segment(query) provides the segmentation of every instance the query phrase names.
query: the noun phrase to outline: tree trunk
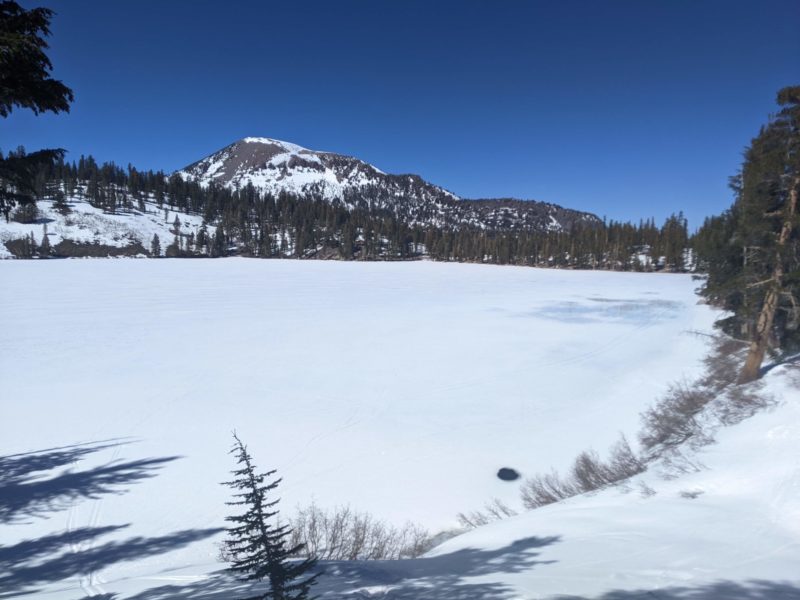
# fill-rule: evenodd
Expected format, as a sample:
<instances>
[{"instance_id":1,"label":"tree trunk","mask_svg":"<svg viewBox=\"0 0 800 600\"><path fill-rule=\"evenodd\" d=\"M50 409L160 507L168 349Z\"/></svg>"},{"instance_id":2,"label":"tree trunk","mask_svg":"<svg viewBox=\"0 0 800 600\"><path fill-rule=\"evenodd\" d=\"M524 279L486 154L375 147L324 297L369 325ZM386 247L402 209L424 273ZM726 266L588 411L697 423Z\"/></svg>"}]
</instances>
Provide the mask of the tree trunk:
<instances>
[{"instance_id":1,"label":"tree trunk","mask_svg":"<svg viewBox=\"0 0 800 600\"><path fill-rule=\"evenodd\" d=\"M758 378L760 370L767 348L778 301L779 289L779 281L774 279L766 295L762 309L759 315L754 336L751 342L746 360L738 379L738 383L747 383Z\"/></svg>"},{"instance_id":2,"label":"tree trunk","mask_svg":"<svg viewBox=\"0 0 800 600\"><path fill-rule=\"evenodd\" d=\"M800 178L795 178L789 196L789 200L780 235L777 243L775 261L771 282L763 303L757 322L756 328L744 366L738 378L738 383L747 383L758 378L761 366L768 347L775 314L778 306L779 296L782 290L784 270L783 265L783 251L790 237L797 209L798 195L798 187L800 187Z\"/></svg>"}]
</instances>

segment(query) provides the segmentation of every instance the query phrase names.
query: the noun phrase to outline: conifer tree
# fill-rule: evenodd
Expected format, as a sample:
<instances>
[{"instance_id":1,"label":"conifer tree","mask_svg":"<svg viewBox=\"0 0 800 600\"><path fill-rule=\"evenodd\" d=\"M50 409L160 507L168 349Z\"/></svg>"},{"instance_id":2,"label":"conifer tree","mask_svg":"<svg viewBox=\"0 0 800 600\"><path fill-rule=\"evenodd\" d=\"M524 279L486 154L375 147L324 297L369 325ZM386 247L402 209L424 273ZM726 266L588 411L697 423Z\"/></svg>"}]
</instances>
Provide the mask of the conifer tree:
<instances>
[{"instance_id":1,"label":"conifer tree","mask_svg":"<svg viewBox=\"0 0 800 600\"><path fill-rule=\"evenodd\" d=\"M29 235L28 250L28 258L32 258L36 255L38 251L38 247L33 231L31 231Z\"/></svg>"},{"instance_id":2,"label":"conifer tree","mask_svg":"<svg viewBox=\"0 0 800 600\"><path fill-rule=\"evenodd\" d=\"M215 233L213 237L213 243L212 256L219 257L224 256L227 254L225 237L225 233L221 225L216 227Z\"/></svg>"},{"instance_id":3,"label":"conifer tree","mask_svg":"<svg viewBox=\"0 0 800 600\"><path fill-rule=\"evenodd\" d=\"M35 113L68 111L74 95L70 89L50 76L52 65L45 51L49 47L45 39L50 33L49 27L52 11L44 8L24 9L17 2L7 0L0 2L0 117L8 117L15 108L29 109ZM0 154L0 210L8 221L11 209L17 204L34 203L37 194L35 179L36 170L63 157L63 149L47 149L31 153L17 152L4 157Z\"/></svg>"},{"instance_id":4,"label":"conifer tree","mask_svg":"<svg viewBox=\"0 0 800 600\"><path fill-rule=\"evenodd\" d=\"M707 220L697 237L695 245L702 263L710 275L704 290L705 295L731 312L733 316L721 322L726 331L751 343L740 377L742 383L758 378L767 350L784 351L800 349L800 208L797 203L800 190L800 85L783 89L778 94L778 103L782 108L757 135L746 152L741 171L731 182L737 197L731 209L719 217Z\"/></svg>"},{"instance_id":5,"label":"conifer tree","mask_svg":"<svg viewBox=\"0 0 800 600\"><path fill-rule=\"evenodd\" d=\"M302 545L291 547L288 540L291 533L288 525L277 523L278 510L275 508L279 501L270 497L282 480L274 478L275 470L264 473L258 473L247 448L234 432L234 444L231 451L235 456L238 467L232 471L234 480L223 483L234 490L234 500L227 505L241 508L244 512L225 518L233 525L227 529L228 535L225 545L231 559L230 570L247 582L267 582L269 588L243 600L311 600L310 591L320 574L310 574L316 565L316 560L312 558L292 561L291 557L303 549Z\"/></svg>"},{"instance_id":6,"label":"conifer tree","mask_svg":"<svg viewBox=\"0 0 800 600\"><path fill-rule=\"evenodd\" d=\"M155 233L151 241L150 250L151 256L160 257L161 253L161 249L160 242L158 235Z\"/></svg>"},{"instance_id":7,"label":"conifer tree","mask_svg":"<svg viewBox=\"0 0 800 600\"><path fill-rule=\"evenodd\" d=\"M756 295L751 305L757 308L757 315L750 325L750 347L745 365L740 376L740 381L747 382L757 378L765 355L772 341L780 348L787 349L789 338L797 336L800 323L800 225L798 199L800 192L800 86L780 90L777 101L783 108L755 140L748 153L742 173L740 200L743 218L742 225L754 233L759 244L759 260L751 261L755 276L765 278L748 284L748 289Z\"/></svg>"},{"instance_id":8,"label":"conifer tree","mask_svg":"<svg viewBox=\"0 0 800 600\"><path fill-rule=\"evenodd\" d=\"M59 189L55 191L54 197L53 208L58 211L62 215L68 215L71 211L70 207L66 200L66 196L62 190Z\"/></svg>"},{"instance_id":9,"label":"conifer tree","mask_svg":"<svg viewBox=\"0 0 800 600\"><path fill-rule=\"evenodd\" d=\"M40 258L48 258L51 253L51 247L47 230L47 225L44 223L43 228L42 241L38 249L39 254Z\"/></svg>"}]
</instances>

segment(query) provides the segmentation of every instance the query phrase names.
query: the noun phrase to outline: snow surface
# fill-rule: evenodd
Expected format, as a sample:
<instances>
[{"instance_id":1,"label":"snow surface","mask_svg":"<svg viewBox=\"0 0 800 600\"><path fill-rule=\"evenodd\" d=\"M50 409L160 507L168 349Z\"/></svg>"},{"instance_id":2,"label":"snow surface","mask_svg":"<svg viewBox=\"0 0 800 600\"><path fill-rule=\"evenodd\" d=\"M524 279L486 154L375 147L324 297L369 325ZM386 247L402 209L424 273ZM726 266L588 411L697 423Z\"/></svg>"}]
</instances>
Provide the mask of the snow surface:
<instances>
[{"instance_id":1,"label":"snow surface","mask_svg":"<svg viewBox=\"0 0 800 600\"><path fill-rule=\"evenodd\" d=\"M36 597L67 598L115 593L142 598L209 597L221 580L205 578L220 568L211 529L222 526L229 490L220 485L232 467L230 430L237 429L262 468L279 468L283 511L313 499L322 506L348 503L396 523L413 519L435 530L453 527L456 513L477 508L495 496L517 506L518 486L495 478L498 467L512 467L526 475L567 466L576 453L589 447L605 450L622 431L633 437L640 414L672 381L697 374L706 343L695 331L709 331L715 312L696 301L693 280L681 275L565 271L434 263L354 263L220 259L216 260L68 260L0 262L0 319L4 397L0 422L5 485L0 496L0 598L34 591ZM667 482L645 473L654 497L616 489L537 510L452 539L423 560L332 565L319 589L328 598L530 598L758 578L774 581L793 578L800 557L798 453L800 414L795 402L726 430L701 456L708 469ZM777 369L770 375L773 395L797 398ZM703 491L695 500L680 496L683 490Z\"/></svg>"}]
</instances>

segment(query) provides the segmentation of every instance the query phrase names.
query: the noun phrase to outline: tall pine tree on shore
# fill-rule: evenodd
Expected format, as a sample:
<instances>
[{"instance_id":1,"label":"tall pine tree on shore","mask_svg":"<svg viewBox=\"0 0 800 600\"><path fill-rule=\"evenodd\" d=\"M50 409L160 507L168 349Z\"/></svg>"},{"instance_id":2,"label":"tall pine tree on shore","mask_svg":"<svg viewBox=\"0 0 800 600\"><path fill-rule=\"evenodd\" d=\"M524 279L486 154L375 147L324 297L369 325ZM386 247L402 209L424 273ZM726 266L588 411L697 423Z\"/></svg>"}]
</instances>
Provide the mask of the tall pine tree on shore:
<instances>
[{"instance_id":1,"label":"tall pine tree on shore","mask_svg":"<svg viewBox=\"0 0 800 600\"><path fill-rule=\"evenodd\" d=\"M747 148L740 173L731 181L736 197L734 205L722 216L707 220L697 236L696 246L709 276L705 289L708 297L734 314L722 324L730 334L748 339L750 346L739 380L743 383L757 379L767 351L786 352L800 347L800 215L798 211L798 194L800 190L800 85L781 89L777 99L781 110L765 125Z\"/></svg>"}]
</instances>

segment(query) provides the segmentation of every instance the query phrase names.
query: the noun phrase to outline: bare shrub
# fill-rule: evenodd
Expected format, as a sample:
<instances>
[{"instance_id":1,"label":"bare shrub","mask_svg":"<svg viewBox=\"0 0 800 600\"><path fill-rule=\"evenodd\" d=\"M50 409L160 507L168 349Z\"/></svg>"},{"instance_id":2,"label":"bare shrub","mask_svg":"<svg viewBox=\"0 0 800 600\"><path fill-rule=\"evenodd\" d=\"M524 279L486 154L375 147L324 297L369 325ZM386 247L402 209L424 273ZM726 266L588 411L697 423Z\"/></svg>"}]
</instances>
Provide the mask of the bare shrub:
<instances>
[{"instance_id":1,"label":"bare shrub","mask_svg":"<svg viewBox=\"0 0 800 600\"><path fill-rule=\"evenodd\" d=\"M606 483L606 479L605 466L596 452L592 450L588 450L580 453L576 458L571 470L572 479L575 483L576 487L582 491L595 490L603 487Z\"/></svg>"},{"instance_id":2,"label":"bare shrub","mask_svg":"<svg viewBox=\"0 0 800 600\"><path fill-rule=\"evenodd\" d=\"M651 487L647 485L644 481L639 481L640 496L644 498L648 498L654 496L657 492Z\"/></svg>"},{"instance_id":3,"label":"bare shrub","mask_svg":"<svg viewBox=\"0 0 800 600\"><path fill-rule=\"evenodd\" d=\"M772 399L763 395L758 382L740 386L737 381L747 347L747 343L722 335L714 337L714 345L704 360L705 370L703 376L691 385L684 382L673 385L664 397L642 414L642 428L639 434L640 443L650 452L651 459L661 456L687 441L691 447L697 447L713 441L708 423L704 427L698 420L698 415L713 401L710 411L705 411L706 415L715 417L721 425L731 425L741 421L773 403Z\"/></svg>"},{"instance_id":4,"label":"bare shrub","mask_svg":"<svg viewBox=\"0 0 800 600\"><path fill-rule=\"evenodd\" d=\"M467 513L459 513L457 516L459 523L464 529L473 529L480 526L509 517L518 515L518 513L499 499L496 498L486 504L482 510L478 510Z\"/></svg>"},{"instance_id":5,"label":"bare shrub","mask_svg":"<svg viewBox=\"0 0 800 600\"><path fill-rule=\"evenodd\" d=\"M684 451L686 449L676 447L664 451L660 458L659 471L661 477L667 480L672 480L687 474L697 473L703 470L705 466L693 453Z\"/></svg>"},{"instance_id":6,"label":"bare shrub","mask_svg":"<svg viewBox=\"0 0 800 600\"><path fill-rule=\"evenodd\" d=\"M330 509L322 509L313 503L305 507L299 507L296 514L288 523L292 529L291 540L293 545L304 544L302 555L314 556L323 560L368 560L414 558L427 552L432 546L430 533L420 526L410 523L398 528L378 519L366 512L357 511L348 506L341 506Z\"/></svg>"},{"instance_id":7,"label":"bare shrub","mask_svg":"<svg viewBox=\"0 0 800 600\"><path fill-rule=\"evenodd\" d=\"M575 460L571 471L574 484L582 493L595 490L624 481L646 469L646 464L635 455L623 434L612 448L607 462L603 461L595 451L583 451Z\"/></svg>"},{"instance_id":8,"label":"bare shrub","mask_svg":"<svg viewBox=\"0 0 800 600\"><path fill-rule=\"evenodd\" d=\"M603 461L595 451L591 450L582 452L577 456L567 477L562 477L554 472L544 475L537 475L524 481L521 492L523 504L527 509L533 509L584 493L601 489L624 481L646 469L646 463L635 455L624 435L612 447L608 461Z\"/></svg>"},{"instance_id":9,"label":"bare shrub","mask_svg":"<svg viewBox=\"0 0 800 600\"><path fill-rule=\"evenodd\" d=\"M685 382L671 385L666 394L652 407L646 410L642 415L642 428L639 434L639 440L647 450L651 450L679 445L701 430L696 418L698 414L714 397L714 393L705 388L691 386Z\"/></svg>"},{"instance_id":10,"label":"bare shrub","mask_svg":"<svg viewBox=\"0 0 800 600\"><path fill-rule=\"evenodd\" d=\"M608 473L608 483L615 483L626 480L646 470L647 466L646 462L639 458L632 450L625 436L621 435L619 439L611 450L609 463L607 465L606 469Z\"/></svg>"},{"instance_id":11,"label":"bare shrub","mask_svg":"<svg viewBox=\"0 0 800 600\"><path fill-rule=\"evenodd\" d=\"M718 335L714 339L713 347L704 360L705 373L697 384L715 391L719 391L731 385L736 383L743 359L743 354L747 347L746 343L726 336Z\"/></svg>"},{"instance_id":12,"label":"bare shrub","mask_svg":"<svg viewBox=\"0 0 800 600\"><path fill-rule=\"evenodd\" d=\"M732 425L752 416L757 412L775 403L773 397L763 395L761 381L748 384L736 386L727 391L724 402L717 409L717 416L724 425Z\"/></svg>"},{"instance_id":13,"label":"bare shrub","mask_svg":"<svg viewBox=\"0 0 800 600\"><path fill-rule=\"evenodd\" d=\"M611 450L609 458L605 461L593 450L582 451L576 458L567 476L561 476L554 471L548 474L538 474L524 481L521 488L522 503L529 510L560 501L570 497L622 483L645 470L650 462L660 459L664 477L673 478L684 473L698 472L703 466L686 456L684 442L691 449L712 442L710 419L714 418L724 425L735 424L775 401L759 393L759 384L737 385L737 379L747 344L722 335L715 336L713 348L704 360L705 370L703 376L693 383L681 382L672 385L664 396L642 414L642 425L638 436L644 451L644 457L637 457L623 435ZM476 526L490 521L489 515L478 512L464 516L462 523ZM641 495L646 497L656 493L645 484L639 481ZM713 400L712 410L705 410Z\"/></svg>"},{"instance_id":14,"label":"bare shrub","mask_svg":"<svg viewBox=\"0 0 800 600\"><path fill-rule=\"evenodd\" d=\"M557 472L553 471L548 474L538 474L525 480L522 485L521 490L521 495L523 506L528 509L533 509L560 501L567 498L577 495L582 492L571 481L561 478Z\"/></svg>"}]
</instances>

